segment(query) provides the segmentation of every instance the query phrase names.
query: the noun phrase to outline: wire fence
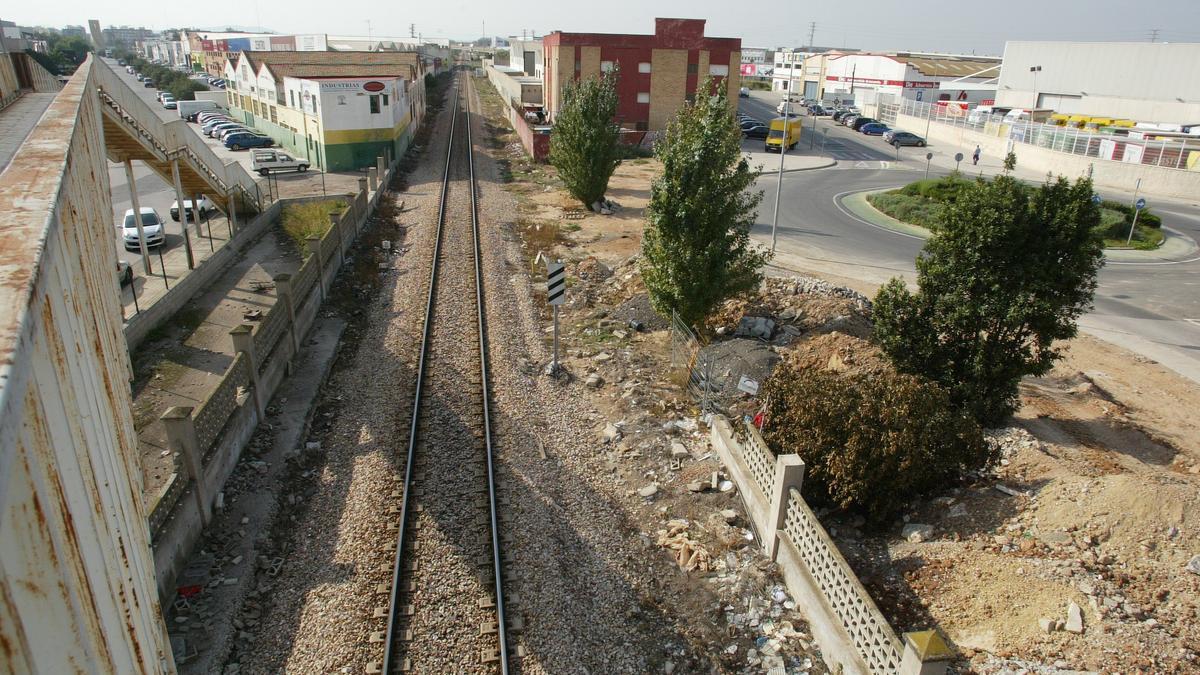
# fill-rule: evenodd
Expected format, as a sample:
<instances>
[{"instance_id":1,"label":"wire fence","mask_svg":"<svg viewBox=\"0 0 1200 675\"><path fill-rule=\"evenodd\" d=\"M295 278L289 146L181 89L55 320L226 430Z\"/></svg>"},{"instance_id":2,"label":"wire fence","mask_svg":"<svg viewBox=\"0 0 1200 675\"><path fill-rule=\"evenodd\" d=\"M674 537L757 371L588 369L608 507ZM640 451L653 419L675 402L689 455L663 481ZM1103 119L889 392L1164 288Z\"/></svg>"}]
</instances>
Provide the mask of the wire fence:
<instances>
[{"instance_id":1,"label":"wire fence","mask_svg":"<svg viewBox=\"0 0 1200 675\"><path fill-rule=\"evenodd\" d=\"M898 102L880 102L877 117L886 124L895 125L900 114L936 123L970 130L1018 143L1096 159L1154 166L1168 169L1200 171L1200 138L1183 138L1145 129L1130 128L1124 133L1101 129L1082 129L1041 122L1019 121L969 108L955 102L938 102L932 103L903 99ZM917 134L923 130L913 129Z\"/></svg>"}]
</instances>

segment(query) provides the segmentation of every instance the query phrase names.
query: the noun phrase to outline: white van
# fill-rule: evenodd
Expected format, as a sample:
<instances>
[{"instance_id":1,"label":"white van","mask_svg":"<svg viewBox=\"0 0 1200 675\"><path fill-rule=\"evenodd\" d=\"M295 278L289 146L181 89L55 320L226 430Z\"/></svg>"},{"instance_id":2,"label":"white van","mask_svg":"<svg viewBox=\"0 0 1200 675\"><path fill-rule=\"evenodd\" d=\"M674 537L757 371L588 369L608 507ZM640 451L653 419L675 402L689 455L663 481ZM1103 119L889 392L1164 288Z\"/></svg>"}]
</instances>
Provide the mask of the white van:
<instances>
[{"instance_id":1,"label":"white van","mask_svg":"<svg viewBox=\"0 0 1200 675\"><path fill-rule=\"evenodd\" d=\"M261 150L253 152L253 170L264 176L276 171L290 171L305 172L309 167L309 160L294 158L287 154L276 150Z\"/></svg>"}]
</instances>

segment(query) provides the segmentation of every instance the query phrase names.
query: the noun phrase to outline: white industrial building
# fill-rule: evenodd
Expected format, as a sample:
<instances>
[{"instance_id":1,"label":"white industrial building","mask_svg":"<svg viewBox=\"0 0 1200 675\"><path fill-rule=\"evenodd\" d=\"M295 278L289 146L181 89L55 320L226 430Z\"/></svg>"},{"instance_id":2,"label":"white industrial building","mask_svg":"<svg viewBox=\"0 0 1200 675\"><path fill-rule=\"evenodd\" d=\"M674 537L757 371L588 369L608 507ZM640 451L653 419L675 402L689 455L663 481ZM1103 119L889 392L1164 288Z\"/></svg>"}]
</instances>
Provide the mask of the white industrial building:
<instances>
[{"instance_id":1,"label":"white industrial building","mask_svg":"<svg viewBox=\"0 0 1200 675\"><path fill-rule=\"evenodd\" d=\"M825 59L823 99L838 98L868 104L883 100L954 101L971 104L994 100L1001 61L998 57L946 54L894 52L890 53L868 53L828 54Z\"/></svg>"},{"instance_id":2,"label":"white industrial building","mask_svg":"<svg viewBox=\"0 0 1200 675\"><path fill-rule=\"evenodd\" d=\"M1109 117L1140 122L1186 124L1200 123L1200 43L1021 42L1007 42L996 94L996 104L1013 107L1052 109L1059 113Z\"/></svg>"}]
</instances>

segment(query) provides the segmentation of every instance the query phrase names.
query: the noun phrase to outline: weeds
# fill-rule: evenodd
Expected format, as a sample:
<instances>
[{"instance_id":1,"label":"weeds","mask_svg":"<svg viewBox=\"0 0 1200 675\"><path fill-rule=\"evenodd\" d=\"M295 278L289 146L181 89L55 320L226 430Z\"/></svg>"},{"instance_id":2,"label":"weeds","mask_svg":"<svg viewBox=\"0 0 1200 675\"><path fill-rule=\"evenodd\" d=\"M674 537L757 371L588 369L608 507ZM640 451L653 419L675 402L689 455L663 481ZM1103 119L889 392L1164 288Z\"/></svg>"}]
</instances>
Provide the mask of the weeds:
<instances>
[{"instance_id":1,"label":"weeds","mask_svg":"<svg viewBox=\"0 0 1200 675\"><path fill-rule=\"evenodd\" d=\"M281 217L281 228L294 242L300 250L303 257L307 258L309 254L307 239L311 237L322 237L329 230L331 223L330 214L342 212L347 208L347 202L339 199L331 199L284 205Z\"/></svg>"}]
</instances>

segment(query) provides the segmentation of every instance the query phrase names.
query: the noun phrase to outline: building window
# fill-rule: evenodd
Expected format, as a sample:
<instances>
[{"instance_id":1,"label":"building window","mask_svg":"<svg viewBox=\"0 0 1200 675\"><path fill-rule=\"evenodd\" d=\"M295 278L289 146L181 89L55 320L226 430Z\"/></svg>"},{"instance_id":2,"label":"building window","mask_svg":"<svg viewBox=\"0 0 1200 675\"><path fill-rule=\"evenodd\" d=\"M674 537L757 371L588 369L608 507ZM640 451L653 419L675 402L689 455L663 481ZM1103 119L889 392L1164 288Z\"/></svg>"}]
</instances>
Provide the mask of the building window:
<instances>
[{"instance_id":1,"label":"building window","mask_svg":"<svg viewBox=\"0 0 1200 675\"><path fill-rule=\"evenodd\" d=\"M640 62L638 65L638 72L644 74L648 74L652 72L652 68L651 63L647 62Z\"/></svg>"},{"instance_id":2,"label":"building window","mask_svg":"<svg viewBox=\"0 0 1200 675\"><path fill-rule=\"evenodd\" d=\"M602 73L608 73L614 70L614 61L601 61L600 65L600 69Z\"/></svg>"},{"instance_id":3,"label":"building window","mask_svg":"<svg viewBox=\"0 0 1200 675\"><path fill-rule=\"evenodd\" d=\"M380 113L380 100L378 95L370 95L369 98L370 114L376 114Z\"/></svg>"},{"instance_id":4,"label":"building window","mask_svg":"<svg viewBox=\"0 0 1200 675\"><path fill-rule=\"evenodd\" d=\"M698 73L698 64L694 63L689 63L687 66L687 74L694 75Z\"/></svg>"},{"instance_id":5,"label":"building window","mask_svg":"<svg viewBox=\"0 0 1200 675\"><path fill-rule=\"evenodd\" d=\"M382 106L386 107L389 106L389 95L387 94L382 94Z\"/></svg>"},{"instance_id":6,"label":"building window","mask_svg":"<svg viewBox=\"0 0 1200 675\"><path fill-rule=\"evenodd\" d=\"M637 95L637 103L646 104L650 103L650 94L647 92L639 92Z\"/></svg>"},{"instance_id":7,"label":"building window","mask_svg":"<svg viewBox=\"0 0 1200 675\"><path fill-rule=\"evenodd\" d=\"M289 101L290 107L294 108L296 107L295 100L295 90L289 90Z\"/></svg>"},{"instance_id":8,"label":"building window","mask_svg":"<svg viewBox=\"0 0 1200 675\"><path fill-rule=\"evenodd\" d=\"M277 110L276 106L269 106L269 118L272 123L277 123Z\"/></svg>"},{"instance_id":9,"label":"building window","mask_svg":"<svg viewBox=\"0 0 1200 675\"><path fill-rule=\"evenodd\" d=\"M727 77L729 74L729 65L710 65L709 72L710 75L722 77Z\"/></svg>"}]
</instances>

